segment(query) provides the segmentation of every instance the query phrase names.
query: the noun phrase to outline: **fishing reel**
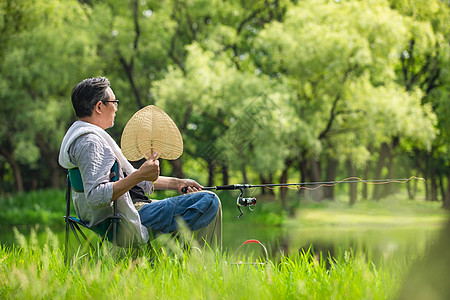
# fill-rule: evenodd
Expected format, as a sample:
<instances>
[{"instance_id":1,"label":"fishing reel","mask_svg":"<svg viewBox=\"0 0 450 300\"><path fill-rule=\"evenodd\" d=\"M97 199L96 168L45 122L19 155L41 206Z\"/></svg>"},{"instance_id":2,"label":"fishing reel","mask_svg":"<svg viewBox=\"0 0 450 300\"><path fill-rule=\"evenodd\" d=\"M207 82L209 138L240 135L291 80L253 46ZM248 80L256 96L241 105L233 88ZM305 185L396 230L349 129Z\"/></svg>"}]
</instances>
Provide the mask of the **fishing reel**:
<instances>
[{"instance_id":1,"label":"fishing reel","mask_svg":"<svg viewBox=\"0 0 450 300\"><path fill-rule=\"evenodd\" d=\"M240 193L238 197L237 198L237 207L240 213L240 214L238 217L239 220L244 214L242 210L241 211L241 206L243 206L247 207L252 211L254 210L250 207L256 205L256 199L255 197L251 197L247 198L242 197L243 193L243 189L240 189Z\"/></svg>"}]
</instances>

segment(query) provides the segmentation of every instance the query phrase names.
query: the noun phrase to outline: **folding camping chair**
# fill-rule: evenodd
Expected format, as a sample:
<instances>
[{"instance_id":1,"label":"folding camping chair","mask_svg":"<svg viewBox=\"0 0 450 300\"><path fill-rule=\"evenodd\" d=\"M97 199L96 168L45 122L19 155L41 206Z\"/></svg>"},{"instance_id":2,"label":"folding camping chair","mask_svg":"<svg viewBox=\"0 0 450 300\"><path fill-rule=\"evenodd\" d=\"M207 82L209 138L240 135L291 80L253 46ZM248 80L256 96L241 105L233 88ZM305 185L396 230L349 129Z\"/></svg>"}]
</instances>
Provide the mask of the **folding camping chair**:
<instances>
[{"instance_id":1,"label":"folding camping chair","mask_svg":"<svg viewBox=\"0 0 450 300\"><path fill-rule=\"evenodd\" d=\"M107 240L112 243L114 249L117 245L117 237L119 226L119 224L123 224L123 229L130 224L122 223L127 221L118 216L117 211L117 204L114 200L113 207L113 215L107 218L100 223L94 226L90 226L78 218L71 216L71 193L72 187L75 191L82 192L83 190L83 185L80 174L78 169L72 169L68 171L66 179L66 192L65 196L66 200L66 215L64 216L66 224L65 239L65 261L67 264L69 257L69 252L72 248L70 244L70 236L72 233L80 248L86 243L90 249L94 250L96 249L82 229L83 228L87 229L93 232L102 239L98 246L102 247L104 241ZM143 202L149 201L142 190L135 187L130 190L130 193L132 199ZM116 161L111 170L112 176L111 181L118 181L118 166ZM151 260L152 265L157 253L152 244L150 239L147 245L154 256ZM138 245L133 245L140 251L144 250Z\"/></svg>"},{"instance_id":2,"label":"folding camping chair","mask_svg":"<svg viewBox=\"0 0 450 300\"><path fill-rule=\"evenodd\" d=\"M95 226L89 226L77 217L70 216L71 212L71 188L81 193L83 190L83 186L80 173L78 169L72 169L68 171L66 179L66 215L64 216L66 224L65 241L65 260L67 264L69 250L71 249L70 244L70 234L73 234L79 246L83 246L83 243L87 243L90 249L95 249L82 229L83 227L92 231L98 235L101 239L100 246L102 245L105 239L106 239L112 242L113 247L117 246L117 233L118 223L121 222L121 218L117 214L116 202L113 203L113 216L109 217ZM114 171L114 176L111 181L117 181L117 161L112 168L112 174Z\"/></svg>"}]
</instances>

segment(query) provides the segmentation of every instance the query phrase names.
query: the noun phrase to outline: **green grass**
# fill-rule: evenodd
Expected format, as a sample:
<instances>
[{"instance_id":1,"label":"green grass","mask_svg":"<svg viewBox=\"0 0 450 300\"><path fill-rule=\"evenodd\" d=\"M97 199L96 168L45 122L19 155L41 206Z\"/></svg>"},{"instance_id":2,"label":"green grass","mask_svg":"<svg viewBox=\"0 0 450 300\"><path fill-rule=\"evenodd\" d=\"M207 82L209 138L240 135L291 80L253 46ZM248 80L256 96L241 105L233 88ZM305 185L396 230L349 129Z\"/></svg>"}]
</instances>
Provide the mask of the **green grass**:
<instances>
[{"instance_id":1,"label":"green grass","mask_svg":"<svg viewBox=\"0 0 450 300\"><path fill-rule=\"evenodd\" d=\"M38 224L51 226L56 225L61 225L65 222L62 217L65 213L65 190L60 190L48 189L46 190L41 190L24 193L5 196L0 196L0 205L3 209L0 210L0 225L34 225Z\"/></svg>"},{"instance_id":2,"label":"green grass","mask_svg":"<svg viewBox=\"0 0 450 300\"><path fill-rule=\"evenodd\" d=\"M448 213L440 208L440 203L417 200L413 201L395 196L377 201L361 201L351 207L343 200L316 202L301 200L295 212L295 218L289 218L282 211L278 202L261 197L254 212L245 211L244 219L236 220L235 193L221 194L224 210L224 228L234 228L233 235L241 234L238 243L222 253L184 251L176 246L170 247L158 255L158 261L152 266L148 252L137 256L128 252L113 256L104 248L99 253L75 255L70 266L65 266L61 241L47 226L62 224L65 206L63 192L50 190L9 197L0 198L0 204L9 209L0 211L3 224L42 224L38 227L33 227L29 235L30 227L21 227L20 232L15 230L15 244L0 246L0 299L83 299L87 298L180 299L246 299L251 298L276 299L394 299L402 287L402 280L415 261L423 256L429 244L430 237L434 238L442 225L448 217ZM276 227L283 231L277 233L277 239L286 246L287 252L283 251L267 238L259 239L270 247L270 262L264 266L248 264L236 265L238 259L248 262L257 261L245 251L238 254L244 257L233 257L234 250L246 239L257 238L257 231L246 230L255 228L257 223L264 227ZM322 245L332 243L332 257L327 257L329 251L311 250L310 245ZM400 248L406 250L395 256L389 256ZM411 240L420 240L419 244L411 248ZM405 238L405 246L398 241ZM377 245L369 250L369 243Z\"/></svg>"},{"instance_id":3,"label":"green grass","mask_svg":"<svg viewBox=\"0 0 450 300\"><path fill-rule=\"evenodd\" d=\"M243 206L244 216L239 222L264 224L270 226L281 226L291 223L294 219L300 222L296 224L303 227L329 225L351 225L390 224L405 225L412 222L434 223L439 222L448 216L447 212L441 208L441 203L419 200L407 200L405 196L392 195L388 198L377 201L371 201L363 200L350 207L345 194L339 195L336 201L324 201L320 202L294 199L298 194L290 194L293 202L297 202L295 218L288 218L288 214L283 210L279 201L273 196L257 196L257 204L252 212ZM0 196L0 206L4 208L0 212L0 225L29 226L40 225L51 226L62 226L64 221L62 217L65 213L65 190L59 190L47 189L19 194L4 196ZM236 222L239 213L236 207L236 198L239 192L218 192L222 201L224 222ZM157 191L153 197L160 199L178 195L174 192Z\"/></svg>"},{"instance_id":4,"label":"green grass","mask_svg":"<svg viewBox=\"0 0 450 300\"><path fill-rule=\"evenodd\" d=\"M299 206L296 212L296 216L289 221L291 225L303 227L315 227L332 226L366 228L373 228L391 226L428 226L441 225L449 218L449 212L441 208L442 203L420 200L410 200L403 196L399 195L392 195L390 197L376 201L359 201L354 206L349 206L348 202L339 198L335 201L326 201L320 202L306 201Z\"/></svg>"},{"instance_id":5,"label":"green grass","mask_svg":"<svg viewBox=\"0 0 450 300\"><path fill-rule=\"evenodd\" d=\"M389 299L396 295L406 266L393 264L376 266L362 256L358 256L346 251L326 264L326 260L318 260L312 252L304 252L288 257L283 257L279 263L269 263L265 265L233 264L236 259L230 255L204 251L202 255L195 251L188 252L177 249L164 256L160 253L159 260L152 266L147 256L133 257L126 253L115 259L107 252L101 253L91 257L76 258L70 267L65 265L58 241L51 231L47 231L47 242L44 247L39 247L34 234L28 239L17 233L20 247L0 248L0 298L6 299L188 299Z\"/></svg>"}]
</instances>

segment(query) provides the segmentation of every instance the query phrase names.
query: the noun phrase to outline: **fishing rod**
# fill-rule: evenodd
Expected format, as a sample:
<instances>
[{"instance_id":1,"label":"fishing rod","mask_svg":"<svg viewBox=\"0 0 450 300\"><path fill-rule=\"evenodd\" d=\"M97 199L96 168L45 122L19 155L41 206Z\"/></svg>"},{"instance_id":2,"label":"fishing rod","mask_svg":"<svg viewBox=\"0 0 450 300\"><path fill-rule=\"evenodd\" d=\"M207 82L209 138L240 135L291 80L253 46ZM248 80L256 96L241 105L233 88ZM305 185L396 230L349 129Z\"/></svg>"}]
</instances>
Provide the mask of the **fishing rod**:
<instances>
[{"instance_id":1,"label":"fishing rod","mask_svg":"<svg viewBox=\"0 0 450 300\"><path fill-rule=\"evenodd\" d=\"M293 183L267 184L243 184L225 185L217 186L203 187L202 190L240 190L240 194L237 198L237 207L240 213L237 219L240 219L244 214L241 208L242 206L247 207L252 211L251 207L256 205L256 197L243 197L243 189L258 188L273 188L278 187L313 190L323 187L332 187L341 183L354 183L377 184L400 183L405 183L414 180L421 180L426 182L424 178L422 178L413 176L409 178L389 179L377 179L367 180L356 177L350 177L342 180L336 181L311 182ZM187 187L183 187L182 192L187 193ZM311 188L307 186L316 186Z\"/></svg>"}]
</instances>

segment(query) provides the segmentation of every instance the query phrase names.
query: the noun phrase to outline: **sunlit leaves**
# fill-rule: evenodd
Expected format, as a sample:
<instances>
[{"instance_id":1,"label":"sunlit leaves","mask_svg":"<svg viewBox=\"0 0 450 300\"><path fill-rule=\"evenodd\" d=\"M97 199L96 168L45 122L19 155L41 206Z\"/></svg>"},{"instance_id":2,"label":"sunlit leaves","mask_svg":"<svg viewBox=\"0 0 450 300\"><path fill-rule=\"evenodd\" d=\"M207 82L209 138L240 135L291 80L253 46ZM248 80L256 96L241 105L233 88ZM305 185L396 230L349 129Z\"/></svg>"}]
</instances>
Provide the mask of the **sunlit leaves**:
<instances>
[{"instance_id":1,"label":"sunlit leaves","mask_svg":"<svg viewBox=\"0 0 450 300\"><path fill-rule=\"evenodd\" d=\"M270 23L259 35L256 43L257 49L254 61L261 66L261 71L276 77L285 77L297 94L292 97L290 105L296 108L299 118L307 121L315 137L325 137L333 146L333 156L344 158L339 153L345 153L354 159L362 162L369 157L365 147L376 145L396 137L401 137L427 149L435 135L434 131L435 117L431 111L420 104L421 95L417 93L407 93L399 86L390 84L396 77L395 69L401 52L407 44L410 35L420 34L414 32L420 29L424 45L431 44L433 36L428 26L411 27L411 21L388 7L384 1L349 1L338 3L328 1L304 2L297 7L289 10L283 23L277 22ZM359 156L352 150L358 149Z\"/></svg>"},{"instance_id":2,"label":"sunlit leaves","mask_svg":"<svg viewBox=\"0 0 450 300\"><path fill-rule=\"evenodd\" d=\"M67 97L75 78L84 72L88 73L92 70L90 66L95 58L94 47L88 35L83 31L85 23L88 19L87 11L81 8L78 2L70 1L63 3L59 1L46 1L38 2L34 1L33 6L24 5L16 8L22 10L16 14L22 15L23 29L9 34L7 47L2 49L4 55L0 65L2 72L0 84L7 87L0 95L0 100L2 104L2 121L9 130L2 134L9 134L15 137L3 146L14 150L15 158L24 163L34 163L40 158L40 153L37 149L36 140L36 134L40 133L44 143L48 143L47 147L57 149L63 134L61 128L66 126L70 120L68 114L71 110L60 108L70 108L67 104Z\"/></svg>"},{"instance_id":3,"label":"sunlit leaves","mask_svg":"<svg viewBox=\"0 0 450 300\"><path fill-rule=\"evenodd\" d=\"M263 175L280 173L286 160L332 157L342 162L351 157L356 166L362 166L382 143L399 139L402 150L423 149L438 149L444 156L448 151L448 79L449 69L448 22L449 10L446 2L437 0L303 1L274 0L228 1L217 0L117 1L6 0L0 3L0 99L2 106L0 122L0 143L24 163L38 162L43 154L36 151L36 139L56 153L64 131L75 118L69 100L70 90L76 82L87 77L103 75L110 79L115 93L121 104L114 128L108 131L117 139L127 120L142 106L156 104L166 110L179 126L185 139L186 159L205 160L212 165L226 164L234 174L245 166Z\"/></svg>"}]
</instances>

